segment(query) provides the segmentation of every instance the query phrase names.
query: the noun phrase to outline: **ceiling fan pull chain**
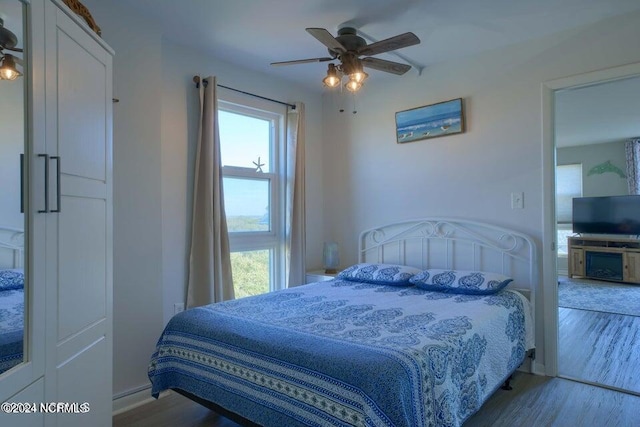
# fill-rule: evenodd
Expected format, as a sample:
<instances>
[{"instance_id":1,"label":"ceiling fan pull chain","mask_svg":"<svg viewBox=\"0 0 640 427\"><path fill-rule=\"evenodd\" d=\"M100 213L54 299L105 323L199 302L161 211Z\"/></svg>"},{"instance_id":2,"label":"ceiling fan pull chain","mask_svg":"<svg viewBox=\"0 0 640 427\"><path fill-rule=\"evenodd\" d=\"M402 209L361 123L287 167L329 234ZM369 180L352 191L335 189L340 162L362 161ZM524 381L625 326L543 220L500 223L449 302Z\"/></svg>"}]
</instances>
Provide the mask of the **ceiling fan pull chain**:
<instances>
[{"instance_id":1,"label":"ceiling fan pull chain","mask_svg":"<svg viewBox=\"0 0 640 427\"><path fill-rule=\"evenodd\" d=\"M345 97L343 87L344 86L340 85L340 92L336 94L339 100L339 106L340 104L339 111L341 113L343 113L345 110L344 103L345 105Z\"/></svg>"}]
</instances>

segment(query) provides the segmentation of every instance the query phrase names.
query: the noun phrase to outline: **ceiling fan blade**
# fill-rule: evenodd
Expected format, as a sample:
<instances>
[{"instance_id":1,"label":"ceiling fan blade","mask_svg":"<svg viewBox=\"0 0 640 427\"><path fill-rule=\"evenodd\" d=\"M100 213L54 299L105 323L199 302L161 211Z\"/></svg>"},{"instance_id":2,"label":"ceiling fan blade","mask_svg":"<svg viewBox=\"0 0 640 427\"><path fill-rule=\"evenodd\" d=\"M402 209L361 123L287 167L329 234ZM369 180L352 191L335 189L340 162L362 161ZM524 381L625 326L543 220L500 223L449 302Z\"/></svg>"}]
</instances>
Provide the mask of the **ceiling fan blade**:
<instances>
[{"instance_id":1,"label":"ceiling fan blade","mask_svg":"<svg viewBox=\"0 0 640 427\"><path fill-rule=\"evenodd\" d=\"M23 49L21 48L12 47L4 46L5 47L0 46L0 51L4 49L5 50L7 50L17 52L23 52Z\"/></svg>"},{"instance_id":2,"label":"ceiling fan blade","mask_svg":"<svg viewBox=\"0 0 640 427\"><path fill-rule=\"evenodd\" d=\"M410 65L385 60L377 58L372 58L368 57L361 60L363 66L378 70L395 74L400 75L404 74L411 69Z\"/></svg>"},{"instance_id":3,"label":"ceiling fan blade","mask_svg":"<svg viewBox=\"0 0 640 427\"><path fill-rule=\"evenodd\" d=\"M333 51L342 52L346 52L345 47L332 35L326 29L322 28L306 28L306 31L327 47Z\"/></svg>"},{"instance_id":4,"label":"ceiling fan blade","mask_svg":"<svg viewBox=\"0 0 640 427\"><path fill-rule=\"evenodd\" d=\"M335 59L336 58L328 57L324 57L320 58L315 58L296 60L289 61L275 62L271 63L272 66L276 66L291 65L307 63L321 62L325 62L330 61Z\"/></svg>"},{"instance_id":5,"label":"ceiling fan blade","mask_svg":"<svg viewBox=\"0 0 640 427\"><path fill-rule=\"evenodd\" d=\"M358 55L365 55L370 56L394 50L418 44L420 43L420 39L412 32L408 32L396 36L367 45L358 50Z\"/></svg>"}]
</instances>

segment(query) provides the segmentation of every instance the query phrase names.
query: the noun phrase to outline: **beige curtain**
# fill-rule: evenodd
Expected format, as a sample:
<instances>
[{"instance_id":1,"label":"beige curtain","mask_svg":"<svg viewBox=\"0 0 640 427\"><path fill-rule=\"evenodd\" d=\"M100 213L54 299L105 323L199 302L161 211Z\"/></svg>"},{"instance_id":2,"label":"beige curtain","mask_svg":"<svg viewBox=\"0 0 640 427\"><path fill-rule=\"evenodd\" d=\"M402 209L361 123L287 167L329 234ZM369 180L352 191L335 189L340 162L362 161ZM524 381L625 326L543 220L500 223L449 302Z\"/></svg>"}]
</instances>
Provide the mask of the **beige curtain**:
<instances>
[{"instance_id":1,"label":"beige curtain","mask_svg":"<svg viewBox=\"0 0 640 427\"><path fill-rule=\"evenodd\" d=\"M628 187L628 191L630 195L636 195L640 194L640 138L634 138L625 142L626 165L626 171Z\"/></svg>"},{"instance_id":2,"label":"beige curtain","mask_svg":"<svg viewBox=\"0 0 640 427\"><path fill-rule=\"evenodd\" d=\"M285 229L286 235L286 280L287 288L303 284L305 277L305 172L304 160L305 156L304 129L304 103L296 103L296 110L289 110L287 117L287 161L286 168L287 172L286 209L286 225Z\"/></svg>"},{"instance_id":3,"label":"beige curtain","mask_svg":"<svg viewBox=\"0 0 640 427\"><path fill-rule=\"evenodd\" d=\"M217 87L215 77L209 77L199 87L200 107L200 117L195 166L192 221L192 231L188 287L187 292L187 307L194 307L235 298L234 294L231 270L229 242L224 205L217 106Z\"/></svg>"}]
</instances>

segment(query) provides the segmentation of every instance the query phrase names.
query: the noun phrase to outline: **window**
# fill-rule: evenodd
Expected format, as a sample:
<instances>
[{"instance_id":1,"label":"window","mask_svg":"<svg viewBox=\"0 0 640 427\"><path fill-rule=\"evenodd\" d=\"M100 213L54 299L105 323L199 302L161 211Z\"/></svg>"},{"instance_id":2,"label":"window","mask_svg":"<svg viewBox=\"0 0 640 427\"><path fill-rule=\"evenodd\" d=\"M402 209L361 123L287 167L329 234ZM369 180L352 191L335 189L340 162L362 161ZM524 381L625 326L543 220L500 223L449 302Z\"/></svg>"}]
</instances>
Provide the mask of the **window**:
<instances>
[{"instance_id":1,"label":"window","mask_svg":"<svg viewBox=\"0 0 640 427\"><path fill-rule=\"evenodd\" d=\"M556 209L557 231L557 240L558 254L566 256L568 252L567 241L567 237L572 235L572 203L573 197L582 197L582 164L569 164L565 165L560 165L556 166Z\"/></svg>"},{"instance_id":2,"label":"window","mask_svg":"<svg viewBox=\"0 0 640 427\"><path fill-rule=\"evenodd\" d=\"M231 264L236 298L258 294L278 289L283 285L284 241L283 229L284 197L283 162L282 157L284 149L284 109L261 101L224 94L220 96L218 113L225 208L231 251Z\"/></svg>"}]
</instances>

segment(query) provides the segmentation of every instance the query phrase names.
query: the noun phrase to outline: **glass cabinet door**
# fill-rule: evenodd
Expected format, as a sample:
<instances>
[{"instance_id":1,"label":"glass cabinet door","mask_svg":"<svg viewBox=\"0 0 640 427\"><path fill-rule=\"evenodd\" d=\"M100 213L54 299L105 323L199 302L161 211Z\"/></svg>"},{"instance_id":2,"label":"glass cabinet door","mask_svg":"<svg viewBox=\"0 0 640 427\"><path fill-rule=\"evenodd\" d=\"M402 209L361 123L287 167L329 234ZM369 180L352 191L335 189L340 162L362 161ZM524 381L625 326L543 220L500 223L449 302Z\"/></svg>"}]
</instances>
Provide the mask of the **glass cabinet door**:
<instances>
[{"instance_id":1,"label":"glass cabinet door","mask_svg":"<svg viewBox=\"0 0 640 427\"><path fill-rule=\"evenodd\" d=\"M25 332L25 310L28 292L25 243L29 240L25 238L26 225L25 204L28 186L26 156L28 146L27 107L26 48L25 29L27 5L20 0L0 0L0 375L14 369L25 361L26 347Z\"/></svg>"}]
</instances>

